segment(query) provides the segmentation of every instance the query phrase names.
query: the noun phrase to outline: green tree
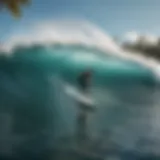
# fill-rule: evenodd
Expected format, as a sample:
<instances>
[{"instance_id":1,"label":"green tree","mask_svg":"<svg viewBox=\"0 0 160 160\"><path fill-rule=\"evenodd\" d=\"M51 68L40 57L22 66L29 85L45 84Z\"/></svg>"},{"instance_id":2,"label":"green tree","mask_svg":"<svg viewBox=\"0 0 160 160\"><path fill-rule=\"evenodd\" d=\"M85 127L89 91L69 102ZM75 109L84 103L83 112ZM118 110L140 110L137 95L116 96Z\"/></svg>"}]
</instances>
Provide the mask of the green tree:
<instances>
[{"instance_id":1,"label":"green tree","mask_svg":"<svg viewBox=\"0 0 160 160\"><path fill-rule=\"evenodd\" d=\"M12 15L13 16L17 18L21 16L21 10L22 6L29 4L30 0L0 0L0 4L2 9L5 8L9 10Z\"/></svg>"}]
</instances>

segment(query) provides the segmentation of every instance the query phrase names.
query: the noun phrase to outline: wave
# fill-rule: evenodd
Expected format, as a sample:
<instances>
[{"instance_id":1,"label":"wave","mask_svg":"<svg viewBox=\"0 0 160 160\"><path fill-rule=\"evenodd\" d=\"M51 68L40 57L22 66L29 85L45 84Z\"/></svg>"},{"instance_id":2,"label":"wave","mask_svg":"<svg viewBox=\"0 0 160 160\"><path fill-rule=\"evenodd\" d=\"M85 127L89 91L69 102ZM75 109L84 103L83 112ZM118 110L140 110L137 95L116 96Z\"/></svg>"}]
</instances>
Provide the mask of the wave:
<instances>
[{"instance_id":1,"label":"wave","mask_svg":"<svg viewBox=\"0 0 160 160\"><path fill-rule=\"evenodd\" d=\"M95 25L86 21L77 21L69 20L64 21L58 20L60 21L48 21L36 23L26 29L23 34L17 31L10 36L1 46L1 53L9 55L16 52L14 51L20 48L21 49L29 49L35 46L44 47L51 46L55 48L60 47L67 47L80 48L86 51L88 50L96 52L96 49L98 54L101 53L101 56L110 55L108 56L113 56L122 60L135 62L143 67L145 67L152 71L159 79L160 74L159 73L160 67L159 62L154 59L148 58L142 55L138 55L135 53L130 53L125 51L119 46L114 42L110 35L109 35L104 31ZM87 57L85 55L84 59Z\"/></svg>"}]
</instances>

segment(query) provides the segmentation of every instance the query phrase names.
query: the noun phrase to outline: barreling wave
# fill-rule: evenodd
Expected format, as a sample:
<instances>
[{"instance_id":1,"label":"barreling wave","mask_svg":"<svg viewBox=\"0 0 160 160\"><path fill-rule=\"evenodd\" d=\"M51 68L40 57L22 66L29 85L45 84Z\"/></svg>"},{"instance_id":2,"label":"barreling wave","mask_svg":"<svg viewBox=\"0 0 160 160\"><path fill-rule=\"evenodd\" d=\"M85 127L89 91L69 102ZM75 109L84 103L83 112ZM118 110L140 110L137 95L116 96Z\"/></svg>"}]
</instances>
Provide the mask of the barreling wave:
<instances>
[{"instance_id":1,"label":"barreling wave","mask_svg":"<svg viewBox=\"0 0 160 160\"><path fill-rule=\"evenodd\" d=\"M155 75L159 77L159 72L160 68L159 63L155 60L142 56L133 53L129 53L122 50L118 45L114 43L113 39L108 35L101 29L94 25L86 21L48 21L41 23L36 23L25 32L25 34L21 34L16 32L12 35L3 43L1 47L1 51L5 54L9 54L14 53L18 50L29 50L36 47L42 48L46 48L51 45L54 53L54 49L59 48L74 49L74 52L79 52L79 50L83 50L86 54L85 56L84 54L81 56L86 58L88 54L87 52L93 52L96 54L103 56L107 55L113 57L117 58L123 61L127 61L136 63L141 66L147 68L152 71ZM95 58L88 57L92 60Z\"/></svg>"}]
</instances>

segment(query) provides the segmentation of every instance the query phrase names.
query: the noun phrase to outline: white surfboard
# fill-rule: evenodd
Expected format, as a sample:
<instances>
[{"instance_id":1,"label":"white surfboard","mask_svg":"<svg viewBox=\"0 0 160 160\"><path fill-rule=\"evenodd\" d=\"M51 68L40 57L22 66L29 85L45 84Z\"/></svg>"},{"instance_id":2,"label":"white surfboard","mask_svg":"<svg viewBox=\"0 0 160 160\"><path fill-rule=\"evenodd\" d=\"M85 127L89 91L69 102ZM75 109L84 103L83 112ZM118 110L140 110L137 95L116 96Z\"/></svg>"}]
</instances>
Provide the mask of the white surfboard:
<instances>
[{"instance_id":1,"label":"white surfboard","mask_svg":"<svg viewBox=\"0 0 160 160\"><path fill-rule=\"evenodd\" d=\"M83 93L74 87L70 85L66 84L68 85L65 85L65 92L72 97L77 101L86 105L88 105L93 106L94 104L93 100L87 95Z\"/></svg>"}]
</instances>

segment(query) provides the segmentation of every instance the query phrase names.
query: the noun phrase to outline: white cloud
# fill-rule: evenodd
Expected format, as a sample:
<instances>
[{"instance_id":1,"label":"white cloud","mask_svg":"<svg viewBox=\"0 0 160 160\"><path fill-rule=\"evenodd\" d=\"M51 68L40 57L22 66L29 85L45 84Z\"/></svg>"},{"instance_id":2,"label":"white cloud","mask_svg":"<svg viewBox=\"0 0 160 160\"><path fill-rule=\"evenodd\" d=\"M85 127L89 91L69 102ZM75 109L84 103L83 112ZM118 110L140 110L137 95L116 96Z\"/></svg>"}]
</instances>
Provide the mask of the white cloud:
<instances>
[{"instance_id":1,"label":"white cloud","mask_svg":"<svg viewBox=\"0 0 160 160\"><path fill-rule=\"evenodd\" d=\"M149 33L148 35L148 33L142 34L139 33L135 31L130 31L132 32L127 32L124 37L124 41L130 43L134 44L135 43L136 43L142 35L144 38L144 43L148 45L153 45L157 43L158 37L154 35Z\"/></svg>"},{"instance_id":2,"label":"white cloud","mask_svg":"<svg viewBox=\"0 0 160 160\"><path fill-rule=\"evenodd\" d=\"M139 36L139 34L137 32L133 31L129 32L128 31L124 37L124 40L128 42L134 43L138 40Z\"/></svg>"},{"instance_id":3,"label":"white cloud","mask_svg":"<svg viewBox=\"0 0 160 160\"><path fill-rule=\"evenodd\" d=\"M146 42L149 44L156 44L158 40L158 37L150 34L148 34L144 37L146 37Z\"/></svg>"}]
</instances>

